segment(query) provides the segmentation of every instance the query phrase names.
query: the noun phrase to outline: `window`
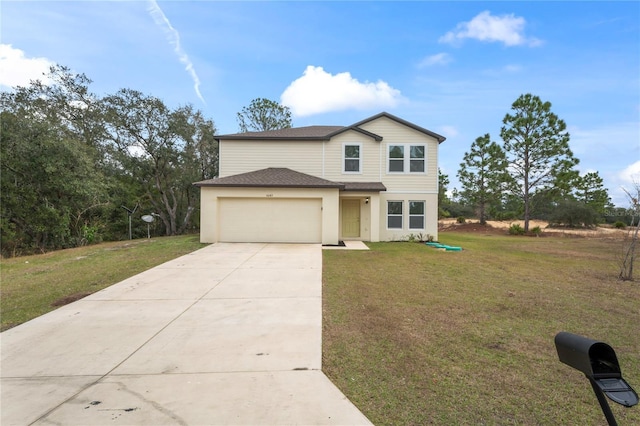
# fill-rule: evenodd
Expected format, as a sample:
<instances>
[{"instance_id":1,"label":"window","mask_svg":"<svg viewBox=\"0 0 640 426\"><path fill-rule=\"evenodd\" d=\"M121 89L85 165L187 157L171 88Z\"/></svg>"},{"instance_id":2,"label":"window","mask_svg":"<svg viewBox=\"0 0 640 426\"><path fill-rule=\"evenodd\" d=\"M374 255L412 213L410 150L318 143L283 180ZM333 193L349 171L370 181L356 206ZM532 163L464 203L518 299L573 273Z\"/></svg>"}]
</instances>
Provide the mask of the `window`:
<instances>
[{"instance_id":1,"label":"window","mask_svg":"<svg viewBox=\"0 0 640 426\"><path fill-rule=\"evenodd\" d=\"M404 145L389 145L388 160L388 173L426 173L426 145L416 145L406 144ZM405 156L405 152L409 152L409 156Z\"/></svg>"},{"instance_id":2,"label":"window","mask_svg":"<svg viewBox=\"0 0 640 426\"><path fill-rule=\"evenodd\" d=\"M389 145L389 172L404 172L404 145Z\"/></svg>"},{"instance_id":3,"label":"window","mask_svg":"<svg viewBox=\"0 0 640 426\"><path fill-rule=\"evenodd\" d=\"M403 225L403 201L388 201L387 222L387 229L402 229Z\"/></svg>"},{"instance_id":4,"label":"window","mask_svg":"<svg viewBox=\"0 0 640 426\"><path fill-rule=\"evenodd\" d=\"M409 201L409 229L424 229L425 219L425 201Z\"/></svg>"},{"instance_id":5,"label":"window","mask_svg":"<svg viewBox=\"0 0 640 426\"><path fill-rule=\"evenodd\" d=\"M343 163L343 172L348 173L361 173L361 144L344 144L343 147L344 160Z\"/></svg>"},{"instance_id":6,"label":"window","mask_svg":"<svg viewBox=\"0 0 640 426\"><path fill-rule=\"evenodd\" d=\"M425 145L411 145L410 148L410 172L417 173L425 173Z\"/></svg>"}]
</instances>

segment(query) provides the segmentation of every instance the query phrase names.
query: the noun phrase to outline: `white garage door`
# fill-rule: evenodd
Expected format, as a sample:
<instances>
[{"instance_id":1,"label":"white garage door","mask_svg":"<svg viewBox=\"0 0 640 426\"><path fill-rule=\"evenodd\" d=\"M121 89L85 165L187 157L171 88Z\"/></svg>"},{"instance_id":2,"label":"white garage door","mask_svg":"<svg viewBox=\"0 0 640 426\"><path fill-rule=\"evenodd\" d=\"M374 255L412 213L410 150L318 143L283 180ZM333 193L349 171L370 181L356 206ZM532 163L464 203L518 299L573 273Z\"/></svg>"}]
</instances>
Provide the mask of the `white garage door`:
<instances>
[{"instance_id":1,"label":"white garage door","mask_svg":"<svg viewBox=\"0 0 640 426\"><path fill-rule=\"evenodd\" d=\"M219 241L226 242L281 242L304 243L320 243L322 239L321 234L322 218L321 199L236 198L219 198Z\"/></svg>"}]
</instances>

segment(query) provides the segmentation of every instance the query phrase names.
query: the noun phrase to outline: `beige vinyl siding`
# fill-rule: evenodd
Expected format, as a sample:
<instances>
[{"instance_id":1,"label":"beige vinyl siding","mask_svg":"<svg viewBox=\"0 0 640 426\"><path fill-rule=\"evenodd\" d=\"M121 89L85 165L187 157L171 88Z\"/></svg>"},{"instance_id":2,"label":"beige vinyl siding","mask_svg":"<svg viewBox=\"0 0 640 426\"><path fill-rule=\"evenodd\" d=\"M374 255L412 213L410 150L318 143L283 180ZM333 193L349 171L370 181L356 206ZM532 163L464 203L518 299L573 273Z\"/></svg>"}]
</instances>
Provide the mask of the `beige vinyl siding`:
<instances>
[{"instance_id":1,"label":"beige vinyl siding","mask_svg":"<svg viewBox=\"0 0 640 426\"><path fill-rule=\"evenodd\" d=\"M319 141L238 141L220 140L220 166L219 177L225 177L272 167L281 167L316 176L322 178L322 160L323 142Z\"/></svg>"},{"instance_id":2,"label":"beige vinyl siding","mask_svg":"<svg viewBox=\"0 0 640 426\"><path fill-rule=\"evenodd\" d=\"M382 191L380 194L379 213L380 217L380 241L389 241L406 240L411 234L416 235L420 234L433 236L436 241L438 238L438 223L437 216L438 212L437 205L437 194L430 194L396 193L390 194ZM425 230L409 229L409 201L425 201ZM403 204L403 224L402 229L387 229L387 201L401 201Z\"/></svg>"},{"instance_id":3,"label":"beige vinyl siding","mask_svg":"<svg viewBox=\"0 0 640 426\"><path fill-rule=\"evenodd\" d=\"M405 192L437 192L437 174L438 140L385 117L378 119L360 126L362 128L373 133L383 136L382 147L380 154L382 157L381 166L382 181L390 192L398 191ZM426 144L426 174L396 173L388 173L388 146L397 144Z\"/></svg>"},{"instance_id":4,"label":"beige vinyl siding","mask_svg":"<svg viewBox=\"0 0 640 426\"><path fill-rule=\"evenodd\" d=\"M322 177L326 179L341 182L341 181L360 182L376 182L380 181L380 142L376 141L372 138L355 131L347 131L334 137L325 144L325 173ZM357 144L361 144L361 173L343 173L343 146L350 143Z\"/></svg>"}]
</instances>

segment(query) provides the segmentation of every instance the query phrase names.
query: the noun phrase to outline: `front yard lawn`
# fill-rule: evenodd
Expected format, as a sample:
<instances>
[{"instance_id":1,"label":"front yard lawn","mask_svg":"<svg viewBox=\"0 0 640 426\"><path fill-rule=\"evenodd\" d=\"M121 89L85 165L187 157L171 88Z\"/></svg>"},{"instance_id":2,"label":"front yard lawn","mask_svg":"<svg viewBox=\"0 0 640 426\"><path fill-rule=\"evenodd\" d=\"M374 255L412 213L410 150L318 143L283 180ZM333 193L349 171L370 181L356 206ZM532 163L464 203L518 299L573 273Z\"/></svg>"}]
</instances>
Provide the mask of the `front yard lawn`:
<instances>
[{"instance_id":1,"label":"front yard lawn","mask_svg":"<svg viewBox=\"0 0 640 426\"><path fill-rule=\"evenodd\" d=\"M607 424L585 376L558 361L553 337L560 331L567 331L607 342L615 349L625 378L636 390L640 392L640 283L618 281L616 257L621 249L621 241L612 239L552 237L534 238L449 232L440 234L441 243L464 247L463 252L442 252L418 243L370 243L371 251L324 251L323 282L323 370L357 407L376 425L526 424ZM609 402L620 425L640 424L640 407L626 408Z\"/></svg>"},{"instance_id":2,"label":"front yard lawn","mask_svg":"<svg viewBox=\"0 0 640 426\"><path fill-rule=\"evenodd\" d=\"M51 311L65 304L86 296L150 268L205 246L199 242L199 235L185 235L174 237L164 237L107 243L50 252L45 254L2 259L0 297L1 322L0 331L8 329Z\"/></svg>"}]
</instances>

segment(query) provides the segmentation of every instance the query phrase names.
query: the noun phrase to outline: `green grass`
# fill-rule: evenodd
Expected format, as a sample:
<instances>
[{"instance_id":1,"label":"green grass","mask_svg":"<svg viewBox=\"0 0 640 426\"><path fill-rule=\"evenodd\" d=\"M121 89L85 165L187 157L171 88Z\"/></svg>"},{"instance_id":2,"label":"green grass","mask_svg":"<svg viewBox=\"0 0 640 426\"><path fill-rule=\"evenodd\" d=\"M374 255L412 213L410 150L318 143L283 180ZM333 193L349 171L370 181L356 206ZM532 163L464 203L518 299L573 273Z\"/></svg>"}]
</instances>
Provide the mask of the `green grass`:
<instances>
[{"instance_id":1,"label":"green grass","mask_svg":"<svg viewBox=\"0 0 640 426\"><path fill-rule=\"evenodd\" d=\"M371 243L371 251L325 251L323 279L323 370L375 425L471 424L506 425L607 424L585 376L558 361L553 338L560 331L568 331L608 342L616 351L624 376L636 390L640 390L640 283L618 281L616 257L622 247L620 240L555 237L533 238L447 232L440 235L442 243L463 246L464 252L442 252L417 243ZM640 407L627 409L610 402L620 425L640 424Z\"/></svg>"},{"instance_id":2,"label":"green grass","mask_svg":"<svg viewBox=\"0 0 640 426\"><path fill-rule=\"evenodd\" d=\"M1 284L0 288L1 332L48 312L64 304L95 292L150 268L205 246L199 242L197 234L187 236L155 238L148 240L144 239L122 242L115 242L51 252L46 254L3 259L1 263Z\"/></svg>"},{"instance_id":3,"label":"green grass","mask_svg":"<svg viewBox=\"0 0 640 426\"><path fill-rule=\"evenodd\" d=\"M606 424L585 376L559 362L552 339L558 331L569 331L605 341L615 348L625 377L638 391L640 387L640 283L616 281L620 240L552 237L535 238L492 236L449 232L440 234L442 243L463 246L464 252L443 252L415 243L370 243L372 251L325 251L323 278L323 369L340 388L376 425L478 424L527 424ZM104 244L1 261L1 326L4 330L55 309L60 304L94 292L171 259L203 247L196 235ZM610 403L620 425L640 424L640 407L626 409Z\"/></svg>"}]
</instances>

